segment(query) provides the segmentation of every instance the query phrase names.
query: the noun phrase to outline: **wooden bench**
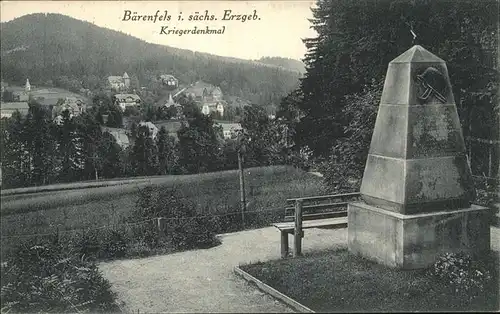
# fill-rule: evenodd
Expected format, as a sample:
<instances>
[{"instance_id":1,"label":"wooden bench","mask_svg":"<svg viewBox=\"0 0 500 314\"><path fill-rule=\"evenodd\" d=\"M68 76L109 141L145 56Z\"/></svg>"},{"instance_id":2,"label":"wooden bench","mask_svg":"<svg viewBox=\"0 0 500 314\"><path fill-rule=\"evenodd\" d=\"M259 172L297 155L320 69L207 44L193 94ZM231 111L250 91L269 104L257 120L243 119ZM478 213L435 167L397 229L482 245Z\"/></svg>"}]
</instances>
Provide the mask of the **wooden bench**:
<instances>
[{"instance_id":1,"label":"wooden bench","mask_svg":"<svg viewBox=\"0 0 500 314\"><path fill-rule=\"evenodd\" d=\"M275 223L272 225L279 230L281 235L281 257L284 258L288 256L289 251L288 234L294 234L294 243L293 256L301 256L302 238L305 235L303 229L316 228L326 228L330 229L343 228L347 227L347 203L360 200L360 193L348 193L343 194L287 199L287 204L285 207L285 217L284 222Z\"/></svg>"}]
</instances>

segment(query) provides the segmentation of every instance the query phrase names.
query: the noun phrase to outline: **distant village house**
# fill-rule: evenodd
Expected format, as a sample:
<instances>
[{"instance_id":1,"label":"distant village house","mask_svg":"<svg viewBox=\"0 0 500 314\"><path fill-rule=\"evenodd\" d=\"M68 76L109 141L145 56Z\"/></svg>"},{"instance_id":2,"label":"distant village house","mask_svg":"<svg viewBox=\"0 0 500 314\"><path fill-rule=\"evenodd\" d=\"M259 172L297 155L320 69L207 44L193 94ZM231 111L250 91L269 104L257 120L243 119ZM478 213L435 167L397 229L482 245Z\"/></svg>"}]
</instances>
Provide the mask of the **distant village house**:
<instances>
[{"instance_id":1,"label":"distant village house","mask_svg":"<svg viewBox=\"0 0 500 314\"><path fill-rule=\"evenodd\" d=\"M126 129L118 128L114 128L103 126L101 126L101 130L103 134L104 133L107 132L113 136L119 146L124 149L130 146L130 140Z\"/></svg>"},{"instance_id":2,"label":"distant village house","mask_svg":"<svg viewBox=\"0 0 500 314\"><path fill-rule=\"evenodd\" d=\"M8 83L3 81L3 78L0 82L1 92L3 94L5 92L9 85Z\"/></svg>"},{"instance_id":3,"label":"distant village house","mask_svg":"<svg viewBox=\"0 0 500 314\"><path fill-rule=\"evenodd\" d=\"M193 84L185 90L186 96L191 97L197 101L217 101L222 100L223 95L221 89L218 87L207 83L202 81L198 81Z\"/></svg>"},{"instance_id":4,"label":"distant village house","mask_svg":"<svg viewBox=\"0 0 500 314\"><path fill-rule=\"evenodd\" d=\"M1 118L10 118L13 114L14 112L18 111L21 115L22 116L26 116L29 110L29 106L27 102L2 102L1 105L1 111L0 109L1 114Z\"/></svg>"},{"instance_id":5,"label":"distant village house","mask_svg":"<svg viewBox=\"0 0 500 314\"><path fill-rule=\"evenodd\" d=\"M66 97L62 102L60 101L54 106L52 108L52 115L58 124L62 123L62 113L68 110L70 118L75 117L80 115L86 111L86 105L81 99L74 97Z\"/></svg>"},{"instance_id":6,"label":"distant village house","mask_svg":"<svg viewBox=\"0 0 500 314\"><path fill-rule=\"evenodd\" d=\"M222 127L223 131L223 138L226 139L235 139L237 136L239 131L243 129L242 128L241 124L237 123L221 123L217 125L223 126Z\"/></svg>"},{"instance_id":7,"label":"distant village house","mask_svg":"<svg viewBox=\"0 0 500 314\"><path fill-rule=\"evenodd\" d=\"M139 127L147 127L149 134L152 139L155 139L159 130L157 126L151 122L144 122L144 121L139 123Z\"/></svg>"},{"instance_id":8,"label":"distant village house","mask_svg":"<svg viewBox=\"0 0 500 314\"><path fill-rule=\"evenodd\" d=\"M142 101L140 97L138 95L134 94L115 94L113 97L113 102L120 107L123 112L126 108L132 106L140 106Z\"/></svg>"},{"instance_id":9,"label":"distant village house","mask_svg":"<svg viewBox=\"0 0 500 314\"><path fill-rule=\"evenodd\" d=\"M1 83L1 87L2 97L3 97L4 92L8 91L12 92L12 98L4 102L2 98L1 106L1 118L9 118L17 111L23 116L27 115L29 108L28 102L29 100L29 93L31 89L31 85L28 78L24 87L9 87L7 83L2 80Z\"/></svg>"},{"instance_id":10,"label":"distant village house","mask_svg":"<svg viewBox=\"0 0 500 314\"><path fill-rule=\"evenodd\" d=\"M121 76L109 76L108 79L109 88L119 91L125 90L130 88L130 78L126 72Z\"/></svg>"},{"instance_id":11,"label":"distant village house","mask_svg":"<svg viewBox=\"0 0 500 314\"><path fill-rule=\"evenodd\" d=\"M210 115L211 113L216 112L222 117L224 114L224 104L220 102L215 102L217 103L206 103L202 105L202 113L206 115Z\"/></svg>"},{"instance_id":12,"label":"distant village house","mask_svg":"<svg viewBox=\"0 0 500 314\"><path fill-rule=\"evenodd\" d=\"M170 89L172 90L177 88L179 84L178 79L176 78L172 75L166 75L166 74L160 76L160 79L163 85L164 85Z\"/></svg>"},{"instance_id":13,"label":"distant village house","mask_svg":"<svg viewBox=\"0 0 500 314\"><path fill-rule=\"evenodd\" d=\"M172 137L176 140L178 140L178 136L177 132L182 128L183 124L188 125L188 122L186 121L173 120L169 120L169 121L156 122L155 124L158 129L165 128L166 131L168 135Z\"/></svg>"},{"instance_id":14,"label":"distant village house","mask_svg":"<svg viewBox=\"0 0 500 314\"><path fill-rule=\"evenodd\" d=\"M177 119L181 118L182 114L182 106L174 100L171 93L169 93L169 96L167 102L162 106L166 109L171 110L172 113L173 111L173 115L170 117L173 119Z\"/></svg>"},{"instance_id":15,"label":"distant village house","mask_svg":"<svg viewBox=\"0 0 500 314\"><path fill-rule=\"evenodd\" d=\"M189 87L184 91L185 95L194 99L198 104L203 114L208 115L214 112L218 113L222 117L224 114L224 110L227 103L223 99L223 94L220 88L216 86L206 83L202 81L198 81Z\"/></svg>"},{"instance_id":16,"label":"distant village house","mask_svg":"<svg viewBox=\"0 0 500 314\"><path fill-rule=\"evenodd\" d=\"M13 94L13 100L19 102L29 101L29 97L32 86L27 78L24 88L20 87L14 88L15 87L10 88Z\"/></svg>"}]
</instances>

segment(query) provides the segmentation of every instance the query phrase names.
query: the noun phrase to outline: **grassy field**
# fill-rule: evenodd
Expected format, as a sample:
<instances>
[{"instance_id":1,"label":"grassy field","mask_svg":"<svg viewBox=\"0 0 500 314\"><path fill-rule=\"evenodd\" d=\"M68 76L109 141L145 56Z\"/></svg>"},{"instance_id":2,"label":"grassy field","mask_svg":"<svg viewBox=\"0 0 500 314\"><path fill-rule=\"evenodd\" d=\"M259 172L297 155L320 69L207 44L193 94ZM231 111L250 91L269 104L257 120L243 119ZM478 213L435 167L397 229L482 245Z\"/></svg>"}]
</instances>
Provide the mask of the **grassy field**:
<instances>
[{"instance_id":1,"label":"grassy field","mask_svg":"<svg viewBox=\"0 0 500 314\"><path fill-rule=\"evenodd\" d=\"M90 104L92 102L86 97L81 95L61 88L47 87L37 87L39 88L32 89L30 94L34 99L40 98L44 98L40 102L43 104L56 103L58 99L63 99L67 97L75 97L84 100L85 103Z\"/></svg>"},{"instance_id":2,"label":"grassy field","mask_svg":"<svg viewBox=\"0 0 500 314\"><path fill-rule=\"evenodd\" d=\"M404 271L389 268L349 254L346 248L328 252L320 252L298 258L239 266L244 270L260 280L315 311L320 312L379 312L450 311L487 311L498 310L499 299L498 282L498 257L491 256L491 269L493 279L482 294L477 298L470 302L466 296L457 294L449 285L432 276L425 270L408 270Z\"/></svg>"},{"instance_id":3,"label":"grassy field","mask_svg":"<svg viewBox=\"0 0 500 314\"><path fill-rule=\"evenodd\" d=\"M93 180L76 182L66 183L50 184L52 185L35 186L19 188L7 189L2 189L0 193L3 196L7 196L21 194L26 194L66 190L72 190L86 188L101 187L124 184L135 183L142 181L148 181L151 179L148 177L135 177L133 178L118 178L110 180Z\"/></svg>"},{"instance_id":4,"label":"grassy field","mask_svg":"<svg viewBox=\"0 0 500 314\"><path fill-rule=\"evenodd\" d=\"M226 171L193 175L151 177L144 182L144 179L126 184L68 190L47 191L45 192L2 196L1 205L1 231L3 244L13 241L9 236L42 233L52 230L65 230L81 228L92 228L120 223L128 216L134 208L139 190L149 185L164 188L175 187L183 196L192 202L200 214L216 214L239 211L239 180L237 171ZM271 166L273 167L250 168L245 170L245 177L248 211L283 207L286 198L300 196L321 195L329 191L320 178L297 169L284 166Z\"/></svg>"}]
</instances>

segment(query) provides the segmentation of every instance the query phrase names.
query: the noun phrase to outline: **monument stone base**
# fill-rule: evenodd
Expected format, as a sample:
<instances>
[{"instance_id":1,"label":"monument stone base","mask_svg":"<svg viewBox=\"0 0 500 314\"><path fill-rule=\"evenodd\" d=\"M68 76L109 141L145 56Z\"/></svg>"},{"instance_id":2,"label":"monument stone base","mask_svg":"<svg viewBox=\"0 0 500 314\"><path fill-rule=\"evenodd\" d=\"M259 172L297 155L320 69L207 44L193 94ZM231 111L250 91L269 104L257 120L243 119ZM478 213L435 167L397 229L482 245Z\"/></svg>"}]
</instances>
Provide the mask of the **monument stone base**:
<instances>
[{"instance_id":1,"label":"monument stone base","mask_svg":"<svg viewBox=\"0 0 500 314\"><path fill-rule=\"evenodd\" d=\"M472 204L469 208L447 211L407 215L389 211L360 202L348 204L348 247L350 252L391 267L406 269L413 269L424 268L433 264L442 253L467 252L473 254L485 252L490 250L490 214L488 208Z\"/></svg>"}]
</instances>

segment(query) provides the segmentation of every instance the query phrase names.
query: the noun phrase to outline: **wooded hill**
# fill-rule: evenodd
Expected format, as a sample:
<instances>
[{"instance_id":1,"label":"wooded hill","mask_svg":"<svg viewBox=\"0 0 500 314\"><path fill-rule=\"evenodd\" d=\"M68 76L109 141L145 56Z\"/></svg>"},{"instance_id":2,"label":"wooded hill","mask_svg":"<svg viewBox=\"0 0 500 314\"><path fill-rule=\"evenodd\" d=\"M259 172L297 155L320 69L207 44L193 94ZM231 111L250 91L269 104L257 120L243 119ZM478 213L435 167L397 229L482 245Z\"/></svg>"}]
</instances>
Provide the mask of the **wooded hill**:
<instances>
[{"instance_id":1,"label":"wooded hill","mask_svg":"<svg viewBox=\"0 0 500 314\"><path fill-rule=\"evenodd\" d=\"M305 68L305 64L301 61L289 58L275 57L263 57L255 61L267 64L283 67L283 68L292 70L296 71L300 73L304 73L306 72Z\"/></svg>"},{"instance_id":2,"label":"wooded hill","mask_svg":"<svg viewBox=\"0 0 500 314\"><path fill-rule=\"evenodd\" d=\"M80 81L83 88L96 89L104 83L105 76L120 75L126 71L137 82L143 86L154 80L161 74L174 74L183 84L201 80L220 86L225 94L237 96L261 104L278 103L280 98L296 87L298 83L299 73L280 66L270 66L256 61L218 56L149 43L117 31L104 28L60 14L46 14L38 13L24 16L1 24L1 51L2 63L1 72L2 78L8 82L23 84L28 76L33 85L56 85L61 76Z\"/></svg>"}]
</instances>

